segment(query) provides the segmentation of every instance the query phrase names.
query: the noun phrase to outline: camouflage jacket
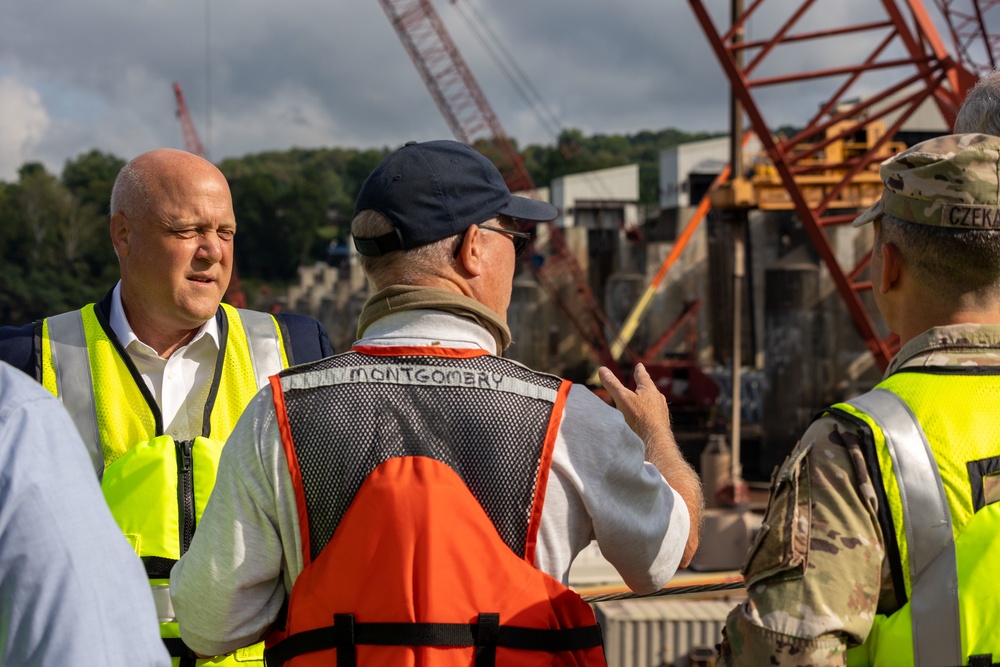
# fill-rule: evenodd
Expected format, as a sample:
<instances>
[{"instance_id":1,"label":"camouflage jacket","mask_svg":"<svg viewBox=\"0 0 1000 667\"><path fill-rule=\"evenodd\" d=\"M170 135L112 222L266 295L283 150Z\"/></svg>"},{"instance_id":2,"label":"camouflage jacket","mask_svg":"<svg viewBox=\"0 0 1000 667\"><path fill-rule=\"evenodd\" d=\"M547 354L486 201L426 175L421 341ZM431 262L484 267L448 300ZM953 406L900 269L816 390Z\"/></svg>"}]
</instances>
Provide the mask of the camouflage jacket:
<instances>
[{"instance_id":1,"label":"camouflage jacket","mask_svg":"<svg viewBox=\"0 0 1000 667\"><path fill-rule=\"evenodd\" d=\"M878 518L877 498L863 456L862 435L855 424L827 414L814 421L772 479L770 502L760 531L742 567L749 598L728 615L718 665L837 666L846 665L845 649L865 642L876 613L889 614L898 609ZM955 325L930 329L903 346L886 371L886 377L904 366L1000 365L1000 325Z\"/></svg>"}]
</instances>

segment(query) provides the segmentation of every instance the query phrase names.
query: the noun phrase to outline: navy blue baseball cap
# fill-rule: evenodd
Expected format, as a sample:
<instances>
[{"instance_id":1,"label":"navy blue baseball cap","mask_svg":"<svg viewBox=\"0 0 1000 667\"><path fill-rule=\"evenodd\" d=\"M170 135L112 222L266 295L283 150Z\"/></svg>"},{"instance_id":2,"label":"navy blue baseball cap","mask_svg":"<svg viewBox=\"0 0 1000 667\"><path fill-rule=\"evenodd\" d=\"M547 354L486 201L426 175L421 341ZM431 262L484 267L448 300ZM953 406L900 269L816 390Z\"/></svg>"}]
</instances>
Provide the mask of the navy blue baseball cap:
<instances>
[{"instance_id":1,"label":"navy blue baseball cap","mask_svg":"<svg viewBox=\"0 0 1000 667\"><path fill-rule=\"evenodd\" d=\"M501 215L536 222L550 221L557 217L559 211L549 203L511 195L500 173L490 160L468 145L451 140L437 140L420 143L409 142L382 160L363 183L356 201L355 214L370 209L382 214L394 226L394 232L371 238L354 238L355 248L364 256L380 256L396 250L411 249L462 233L468 228Z\"/></svg>"}]
</instances>

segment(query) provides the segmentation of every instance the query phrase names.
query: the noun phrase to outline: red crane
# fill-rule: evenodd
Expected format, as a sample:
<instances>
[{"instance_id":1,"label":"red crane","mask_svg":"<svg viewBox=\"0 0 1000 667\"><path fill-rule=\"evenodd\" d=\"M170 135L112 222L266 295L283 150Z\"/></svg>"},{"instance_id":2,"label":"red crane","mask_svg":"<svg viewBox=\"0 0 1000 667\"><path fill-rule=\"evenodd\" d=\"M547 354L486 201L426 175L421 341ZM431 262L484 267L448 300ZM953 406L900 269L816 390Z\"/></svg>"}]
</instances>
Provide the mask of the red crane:
<instances>
[{"instance_id":1,"label":"red crane","mask_svg":"<svg viewBox=\"0 0 1000 667\"><path fill-rule=\"evenodd\" d=\"M429 0L380 0L381 5L444 117L456 139L470 145L478 139L484 139L500 151L502 159L494 159L512 191L534 189L534 185L519 154L506 134L479 86Z\"/></svg>"},{"instance_id":2,"label":"red crane","mask_svg":"<svg viewBox=\"0 0 1000 667\"><path fill-rule=\"evenodd\" d=\"M837 9L838 0L827 0L821 30L800 28L810 11L824 3L820 0L808 0L791 4L755 0L743 11L741 0L735 0L737 13L731 26L718 28L704 0L688 0L753 129L761 141L801 221L830 274L860 335L883 370L899 345L897 336L880 334L861 294L872 287L863 276L870 260L870 253L856 266L842 266L828 231L853 220L855 213L843 210L840 200L860 173L878 168L894 135L925 101L931 100L951 127L964 94L977 78L946 50L937 29L920 0L879 0L865 9L879 15L862 22ZM787 109L768 95L779 88L785 93L780 99L814 99L816 110L804 128L791 137L776 137L773 129L788 121L777 115ZM825 150L836 142L869 135L877 122L887 125L885 132L870 142L867 151L836 156ZM840 174L842 178L820 196L806 195L803 180L818 172ZM808 69L810 58L793 55L822 53L831 58L823 69ZM768 32L747 40L748 23L754 17L753 29ZM830 17L845 16L842 24L831 25ZM818 87L816 81L835 81Z\"/></svg>"},{"instance_id":3,"label":"red crane","mask_svg":"<svg viewBox=\"0 0 1000 667\"><path fill-rule=\"evenodd\" d=\"M176 114L181 124L185 150L202 158L206 157L205 150L191 118L179 82L173 82L173 88L177 105ZM235 307L242 308L247 308L247 299L242 289L236 265L234 260L230 282L222 300Z\"/></svg>"},{"instance_id":4,"label":"red crane","mask_svg":"<svg viewBox=\"0 0 1000 667\"><path fill-rule=\"evenodd\" d=\"M456 138L471 145L478 142L495 162L511 191L534 190L535 186L519 154L506 134L468 67L429 0L378 0ZM597 363L617 368L617 363L611 355L608 340L614 338L611 323L597 302L580 267L569 250L561 232L553 223L548 228L548 248L535 247L536 251L548 250L541 263L529 262L530 269L587 346L592 357Z\"/></svg>"},{"instance_id":5,"label":"red crane","mask_svg":"<svg viewBox=\"0 0 1000 667\"><path fill-rule=\"evenodd\" d=\"M185 149L189 152L204 158L206 154L204 147L198 135L186 105L180 84L174 81L173 86L177 107L176 114L180 121Z\"/></svg>"},{"instance_id":6,"label":"red crane","mask_svg":"<svg viewBox=\"0 0 1000 667\"><path fill-rule=\"evenodd\" d=\"M968 70L977 74L983 74L997 66L997 56L1000 51L1000 34L991 34L987 26L987 16L991 10L1000 5L1000 0L935 0L947 23L957 57ZM996 11L992 16L996 19Z\"/></svg>"}]
</instances>

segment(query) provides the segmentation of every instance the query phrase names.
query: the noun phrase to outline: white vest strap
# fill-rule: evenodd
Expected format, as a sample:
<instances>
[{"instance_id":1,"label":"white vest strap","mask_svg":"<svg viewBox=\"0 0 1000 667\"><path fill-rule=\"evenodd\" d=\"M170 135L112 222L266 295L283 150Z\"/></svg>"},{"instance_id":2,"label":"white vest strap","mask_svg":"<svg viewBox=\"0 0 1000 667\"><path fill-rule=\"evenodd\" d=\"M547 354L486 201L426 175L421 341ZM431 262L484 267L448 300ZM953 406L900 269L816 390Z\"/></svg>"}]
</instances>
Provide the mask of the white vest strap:
<instances>
[{"instance_id":1,"label":"white vest strap","mask_svg":"<svg viewBox=\"0 0 1000 667\"><path fill-rule=\"evenodd\" d=\"M50 343L52 364L59 398L71 416L88 450L99 478L103 476L104 460L100 439L89 360L89 356L81 311L77 310L47 318L46 322Z\"/></svg>"},{"instance_id":2,"label":"white vest strap","mask_svg":"<svg viewBox=\"0 0 1000 667\"><path fill-rule=\"evenodd\" d=\"M870 392L847 402L872 418L882 430L898 484L907 543L911 586L912 633L915 663L916 667L934 667L965 664L962 653L957 571L957 560L950 512L938 468L923 430L909 407L895 394L882 388Z\"/></svg>"},{"instance_id":3,"label":"white vest strap","mask_svg":"<svg viewBox=\"0 0 1000 667\"><path fill-rule=\"evenodd\" d=\"M159 622L162 623L176 622L176 617L172 602L170 595L169 585L163 584L152 584L152 594Z\"/></svg>"},{"instance_id":4,"label":"white vest strap","mask_svg":"<svg viewBox=\"0 0 1000 667\"><path fill-rule=\"evenodd\" d=\"M258 388L267 386L269 377L283 370L281 342L277 334L275 321L270 314L242 309L237 310L247 337L251 360Z\"/></svg>"}]
</instances>

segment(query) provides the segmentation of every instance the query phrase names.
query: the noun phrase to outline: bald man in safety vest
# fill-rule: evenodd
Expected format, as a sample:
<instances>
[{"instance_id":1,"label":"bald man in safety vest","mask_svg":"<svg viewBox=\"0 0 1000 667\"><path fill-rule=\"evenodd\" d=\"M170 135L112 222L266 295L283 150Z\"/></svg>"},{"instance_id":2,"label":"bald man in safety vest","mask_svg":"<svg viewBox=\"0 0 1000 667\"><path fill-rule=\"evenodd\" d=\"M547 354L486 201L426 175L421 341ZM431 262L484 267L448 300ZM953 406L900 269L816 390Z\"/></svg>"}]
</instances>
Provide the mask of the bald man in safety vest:
<instances>
[{"instance_id":1,"label":"bald man in safety vest","mask_svg":"<svg viewBox=\"0 0 1000 667\"><path fill-rule=\"evenodd\" d=\"M224 175L211 163L189 152L159 148L136 157L119 172L111 196L110 234L120 265L121 279L102 301L21 327L0 329L0 358L34 376L66 405L89 451L113 515L144 564L150 580L163 635L176 665L194 665L196 655L180 641L168 589L169 571L187 549L213 486L220 450L245 406L271 375L292 364L319 359L333 353L326 332L317 321L298 315L269 315L220 304L232 276L234 239L238 228L229 187ZM262 665L260 646L200 665Z\"/></svg>"}]
</instances>

